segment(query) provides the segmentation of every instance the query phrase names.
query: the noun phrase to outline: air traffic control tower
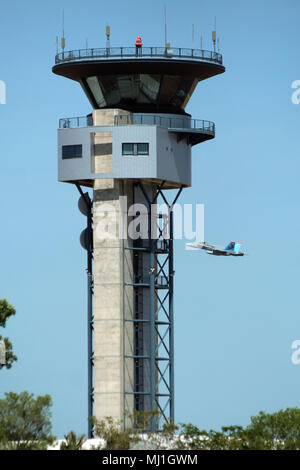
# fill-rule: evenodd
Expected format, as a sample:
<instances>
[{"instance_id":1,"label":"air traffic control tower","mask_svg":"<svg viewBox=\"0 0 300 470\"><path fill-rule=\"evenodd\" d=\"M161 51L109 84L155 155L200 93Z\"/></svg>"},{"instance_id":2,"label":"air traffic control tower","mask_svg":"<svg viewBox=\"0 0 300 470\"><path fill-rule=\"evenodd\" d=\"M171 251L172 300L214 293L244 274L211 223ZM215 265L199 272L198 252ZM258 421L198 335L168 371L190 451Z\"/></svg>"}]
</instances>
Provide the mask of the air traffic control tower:
<instances>
[{"instance_id":1,"label":"air traffic control tower","mask_svg":"<svg viewBox=\"0 0 300 470\"><path fill-rule=\"evenodd\" d=\"M81 193L80 208L87 216L88 226L80 238L88 253L88 359L89 363L88 386L88 414L100 419L109 416L123 421L125 427L132 424L126 416L136 411L159 411L159 417L152 418L150 428L152 432L160 429L163 423L174 419L174 310L173 219L172 208L183 188L191 186L191 147L215 137L215 124L209 121L194 119L184 111L198 82L224 72L221 55L216 52L194 49L162 47L110 47L109 42L106 48L77 50L56 54L53 73L79 82L93 109L88 116L60 119L58 133L58 181L75 184ZM141 239L128 236L127 230L135 215L127 211L133 204L139 204L136 214L148 221L147 233L137 225L136 230L141 230ZM117 237L103 236L103 220L110 221L112 232L117 214ZM168 215L148 210L160 201L168 206ZM93 188L93 200L82 190L82 186ZM118 236L120 226L126 221L121 231L124 236ZM89 436L93 433L90 425Z\"/></svg>"}]
</instances>

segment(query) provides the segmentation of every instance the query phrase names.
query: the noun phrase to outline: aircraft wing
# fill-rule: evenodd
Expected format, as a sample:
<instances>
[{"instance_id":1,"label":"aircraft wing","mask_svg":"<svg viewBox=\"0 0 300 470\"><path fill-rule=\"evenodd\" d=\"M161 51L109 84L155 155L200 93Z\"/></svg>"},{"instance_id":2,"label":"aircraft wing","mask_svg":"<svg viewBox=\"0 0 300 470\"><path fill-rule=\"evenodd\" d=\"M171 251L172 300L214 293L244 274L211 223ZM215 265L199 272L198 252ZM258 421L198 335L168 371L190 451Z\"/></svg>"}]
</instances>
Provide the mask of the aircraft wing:
<instances>
[{"instance_id":1,"label":"aircraft wing","mask_svg":"<svg viewBox=\"0 0 300 470\"><path fill-rule=\"evenodd\" d=\"M207 251L213 251L215 247L212 245L207 244L209 243L204 242L201 242L197 243L187 243L186 246L189 249L203 249Z\"/></svg>"}]
</instances>

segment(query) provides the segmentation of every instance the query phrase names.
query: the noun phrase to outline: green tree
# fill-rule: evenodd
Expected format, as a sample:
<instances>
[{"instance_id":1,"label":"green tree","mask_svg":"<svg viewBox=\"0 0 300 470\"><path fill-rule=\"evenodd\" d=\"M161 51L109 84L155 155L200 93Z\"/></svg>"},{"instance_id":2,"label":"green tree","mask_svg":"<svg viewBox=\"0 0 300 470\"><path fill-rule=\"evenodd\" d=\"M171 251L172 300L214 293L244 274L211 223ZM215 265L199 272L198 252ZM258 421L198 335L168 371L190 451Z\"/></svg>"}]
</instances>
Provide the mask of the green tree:
<instances>
[{"instance_id":1,"label":"green tree","mask_svg":"<svg viewBox=\"0 0 300 470\"><path fill-rule=\"evenodd\" d=\"M6 299L0 299L0 326L4 328L6 326L6 322L8 318L16 314L16 312L13 306L10 305Z\"/></svg>"},{"instance_id":2,"label":"green tree","mask_svg":"<svg viewBox=\"0 0 300 470\"><path fill-rule=\"evenodd\" d=\"M83 435L77 436L75 432L74 431L70 431L66 436L65 434L65 442L61 442L60 450L81 450L83 445L86 440L85 436Z\"/></svg>"},{"instance_id":3,"label":"green tree","mask_svg":"<svg viewBox=\"0 0 300 470\"><path fill-rule=\"evenodd\" d=\"M182 423L180 434L184 437L181 441L184 448L192 449L215 450L300 450L300 408L288 408L274 413L268 414L261 411L257 416L251 417L251 423L244 428L241 426L236 426L222 427L221 432L213 431L201 431L195 426L191 424L186 425Z\"/></svg>"},{"instance_id":4,"label":"green tree","mask_svg":"<svg viewBox=\"0 0 300 470\"><path fill-rule=\"evenodd\" d=\"M29 394L26 390L18 394L11 392L5 394L5 398L0 400L0 448L5 449L25 450L46 449L49 444L53 442L54 438L51 434L51 415L50 408L52 404L52 400L49 395L41 396L34 398L33 394Z\"/></svg>"},{"instance_id":5,"label":"green tree","mask_svg":"<svg viewBox=\"0 0 300 470\"><path fill-rule=\"evenodd\" d=\"M288 408L284 410L280 410L272 414L268 414L261 411L258 416L251 417L251 424L245 428L245 433L248 437L249 449L284 450L300 450L300 408Z\"/></svg>"},{"instance_id":6,"label":"green tree","mask_svg":"<svg viewBox=\"0 0 300 470\"><path fill-rule=\"evenodd\" d=\"M97 420L94 416L91 420L94 428L94 434L105 441L104 448L106 450L126 450L130 449L131 445L137 440L136 432L132 429L122 430L122 422L114 419L111 417L106 417L105 419Z\"/></svg>"},{"instance_id":7,"label":"green tree","mask_svg":"<svg viewBox=\"0 0 300 470\"><path fill-rule=\"evenodd\" d=\"M9 304L9 302L5 299L0 299L0 327L5 328L7 320L12 316L16 314L16 312L13 306ZM2 365L0 363L0 370L2 367L6 367L7 369L11 368L13 362L17 360L17 357L13 352L12 344L8 338L3 338L0 334L0 340L3 340L5 344L6 356L5 354L6 360L6 364Z\"/></svg>"}]
</instances>

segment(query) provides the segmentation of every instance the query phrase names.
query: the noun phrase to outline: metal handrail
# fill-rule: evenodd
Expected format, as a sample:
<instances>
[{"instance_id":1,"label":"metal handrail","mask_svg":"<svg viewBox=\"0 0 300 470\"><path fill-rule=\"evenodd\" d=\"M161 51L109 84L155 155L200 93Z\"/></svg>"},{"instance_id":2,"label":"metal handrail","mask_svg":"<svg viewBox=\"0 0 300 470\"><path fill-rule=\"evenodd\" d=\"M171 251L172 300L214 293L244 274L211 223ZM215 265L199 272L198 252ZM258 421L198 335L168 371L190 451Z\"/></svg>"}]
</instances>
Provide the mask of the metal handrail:
<instances>
[{"instance_id":1,"label":"metal handrail","mask_svg":"<svg viewBox=\"0 0 300 470\"><path fill-rule=\"evenodd\" d=\"M93 125L93 121L92 116L81 116L79 117L63 118L59 120L59 128L69 128L84 127L88 127Z\"/></svg>"},{"instance_id":2,"label":"metal handrail","mask_svg":"<svg viewBox=\"0 0 300 470\"><path fill-rule=\"evenodd\" d=\"M215 132L215 124L212 122L207 120L191 119L184 117L167 117L158 115L142 114L138 114L134 113L133 115L125 114L124 115L120 114L115 116L115 125L157 125L171 129L180 129L197 130L201 130L213 133Z\"/></svg>"},{"instance_id":3,"label":"metal handrail","mask_svg":"<svg viewBox=\"0 0 300 470\"><path fill-rule=\"evenodd\" d=\"M157 115L139 114L123 114L115 116L114 125L157 125L171 129L190 130L201 131L213 134L215 133L215 123L207 120L191 119L184 117L166 117ZM92 117L81 116L81 117L64 118L59 120L59 128L65 128L88 127L93 125Z\"/></svg>"},{"instance_id":4,"label":"metal handrail","mask_svg":"<svg viewBox=\"0 0 300 470\"><path fill-rule=\"evenodd\" d=\"M223 62L221 54L213 51L209 51L201 49L179 48L153 47L143 47L138 48L134 47L119 47L97 48L90 48L68 51L64 51L55 55L55 64L71 61L92 58L90 59L97 58L105 59L116 58L124 58L133 57L137 58L150 57L162 57L170 59L174 57L177 58L201 60L222 64Z\"/></svg>"}]
</instances>

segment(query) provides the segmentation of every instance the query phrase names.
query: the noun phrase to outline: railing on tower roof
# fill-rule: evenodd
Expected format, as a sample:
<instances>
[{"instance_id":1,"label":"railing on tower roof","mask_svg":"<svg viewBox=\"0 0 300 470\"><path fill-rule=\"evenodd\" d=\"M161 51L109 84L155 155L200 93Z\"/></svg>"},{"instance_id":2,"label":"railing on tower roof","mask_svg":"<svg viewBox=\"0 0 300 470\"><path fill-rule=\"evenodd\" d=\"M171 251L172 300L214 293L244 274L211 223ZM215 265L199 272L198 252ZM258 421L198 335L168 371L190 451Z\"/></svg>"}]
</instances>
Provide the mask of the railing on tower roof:
<instances>
[{"instance_id":1,"label":"railing on tower roof","mask_svg":"<svg viewBox=\"0 0 300 470\"><path fill-rule=\"evenodd\" d=\"M169 128L170 129L185 129L188 131L200 131L214 135L215 133L215 125L213 122L206 120L194 119L183 117L167 117L156 115L134 113L131 115L127 114L115 116L114 125L156 125ZM92 116L81 116L79 117L63 118L59 120L59 129L67 128L86 127L93 126L93 121Z\"/></svg>"},{"instance_id":2,"label":"railing on tower roof","mask_svg":"<svg viewBox=\"0 0 300 470\"><path fill-rule=\"evenodd\" d=\"M124 58L158 58L171 59L173 58L187 60L199 60L222 64L222 54L215 52L201 49L179 48L153 47L111 47L107 48L89 48L58 53L55 57L55 63L57 64L65 62L87 59L97 59L106 60Z\"/></svg>"}]
</instances>

